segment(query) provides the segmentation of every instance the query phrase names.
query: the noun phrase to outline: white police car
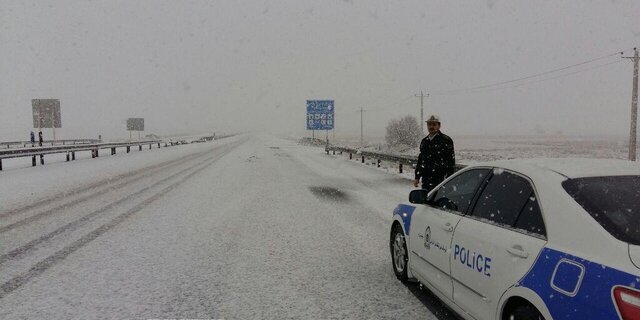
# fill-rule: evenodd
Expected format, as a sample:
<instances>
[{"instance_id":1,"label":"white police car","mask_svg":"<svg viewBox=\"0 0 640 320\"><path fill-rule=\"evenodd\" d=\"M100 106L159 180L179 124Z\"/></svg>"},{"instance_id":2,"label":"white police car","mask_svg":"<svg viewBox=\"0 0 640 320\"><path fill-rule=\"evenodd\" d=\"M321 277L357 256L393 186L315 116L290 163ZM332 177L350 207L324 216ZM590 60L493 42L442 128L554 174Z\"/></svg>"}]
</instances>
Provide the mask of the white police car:
<instances>
[{"instance_id":1,"label":"white police car","mask_svg":"<svg viewBox=\"0 0 640 320\"><path fill-rule=\"evenodd\" d=\"M609 319L640 320L640 165L629 161L582 159L533 159L499 161L466 167L446 180L428 194L423 190L413 190L410 195L410 204L399 204L394 211L390 242L394 272L401 281L415 279L426 286L464 319L520 320L539 319Z\"/></svg>"}]
</instances>

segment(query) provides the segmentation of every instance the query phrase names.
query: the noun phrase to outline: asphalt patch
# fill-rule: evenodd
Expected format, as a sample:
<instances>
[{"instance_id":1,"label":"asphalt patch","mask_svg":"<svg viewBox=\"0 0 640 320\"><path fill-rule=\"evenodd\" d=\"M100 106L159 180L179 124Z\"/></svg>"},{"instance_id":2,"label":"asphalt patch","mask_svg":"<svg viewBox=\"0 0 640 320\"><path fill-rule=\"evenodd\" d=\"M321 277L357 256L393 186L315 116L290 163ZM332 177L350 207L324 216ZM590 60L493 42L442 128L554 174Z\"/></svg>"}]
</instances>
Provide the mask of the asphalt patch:
<instances>
[{"instance_id":1,"label":"asphalt patch","mask_svg":"<svg viewBox=\"0 0 640 320\"><path fill-rule=\"evenodd\" d=\"M324 186L312 186L308 188L314 195L322 200L345 202L349 200L349 196L344 192L338 189L332 187Z\"/></svg>"}]
</instances>

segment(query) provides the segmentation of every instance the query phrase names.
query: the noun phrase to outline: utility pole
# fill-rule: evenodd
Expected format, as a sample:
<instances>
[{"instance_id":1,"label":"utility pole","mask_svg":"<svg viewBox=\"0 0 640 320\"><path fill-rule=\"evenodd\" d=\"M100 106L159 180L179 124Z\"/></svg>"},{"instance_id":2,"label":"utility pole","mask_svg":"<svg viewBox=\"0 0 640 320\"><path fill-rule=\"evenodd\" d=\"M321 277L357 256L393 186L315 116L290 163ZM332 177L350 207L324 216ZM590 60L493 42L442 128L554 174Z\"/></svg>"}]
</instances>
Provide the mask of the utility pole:
<instances>
[{"instance_id":1,"label":"utility pole","mask_svg":"<svg viewBox=\"0 0 640 320\"><path fill-rule=\"evenodd\" d=\"M632 97L631 114L631 121L629 143L629 161L636 161L636 148L637 126L637 114L638 92L638 83L639 61L640 59L638 49L634 48L634 57L624 57L632 60L634 64L633 79Z\"/></svg>"},{"instance_id":2,"label":"utility pole","mask_svg":"<svg viewBox=\"0 0 640 320\"><path fill-rule=\"evenodd\" d=\"M363 113L364 111L362 107L361 108L360 112L361 114L361 127L360 134L361 132L360 142L361 148L364 148L363 137Z\"/></svg>"},{"instance_id":3,"label":"utility pole","mask_svg":"<svg viewBox=\"0 0 640 320\"><path fill-rule=\"evenodd\" d=\"M421 108L420 113L420 120L421 134L424 134L424 98L429 96L429 94L427 94L425 95L421 89L420 95L415 94L416 97L420 97L420 104Z\"/></svg>"}]
</instances>

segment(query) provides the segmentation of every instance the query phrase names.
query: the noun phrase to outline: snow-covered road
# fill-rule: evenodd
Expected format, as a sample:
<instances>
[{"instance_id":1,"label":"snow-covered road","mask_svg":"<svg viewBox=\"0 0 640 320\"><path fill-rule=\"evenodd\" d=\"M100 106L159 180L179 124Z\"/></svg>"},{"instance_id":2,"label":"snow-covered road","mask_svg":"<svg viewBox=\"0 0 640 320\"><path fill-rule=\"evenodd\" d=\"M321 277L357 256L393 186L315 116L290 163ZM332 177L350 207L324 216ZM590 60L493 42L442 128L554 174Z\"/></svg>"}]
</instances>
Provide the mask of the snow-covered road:
<instances>
[{"instance_id":1,"label":"snow-covered road","mask_svg":"<svg viewBox=\"0 0 640 320\"><path fill-rule=\"evenodd\" d=\"M327 155L319 148L301 146L291 141L257 135L241 135L214 142L61 163L32 168L8 170L0 174L0 318L94 319L203 318L245 319L266 318L390 318L454 319L432 296L413 285L406 286L395 280L387 248L392 207L406 198L411 187L408 179L337 156Z\"/></svg>"}]
</instances>

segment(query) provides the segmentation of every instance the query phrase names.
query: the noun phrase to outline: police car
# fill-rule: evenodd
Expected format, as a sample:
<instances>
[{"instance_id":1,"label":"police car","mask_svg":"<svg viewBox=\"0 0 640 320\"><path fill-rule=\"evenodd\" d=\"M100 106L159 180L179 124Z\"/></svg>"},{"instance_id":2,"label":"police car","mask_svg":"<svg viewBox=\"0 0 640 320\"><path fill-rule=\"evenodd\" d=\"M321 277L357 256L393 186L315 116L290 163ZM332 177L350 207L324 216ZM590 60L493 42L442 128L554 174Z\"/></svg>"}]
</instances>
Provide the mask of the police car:
<instances>
[{"instance_id":1,"label":"police car","mask_svg":"<svg viewBox=\"0 0 640 320\"><path fill-rule=\"evenodd\" d=\"M640 165L629 161L584 159L531 159L499 161L469 166L459 171L428 193L424 190L412 190L408 203L400 204L394 210L390 238L390 246L394 272L401 281L418 280L464 319L520 320L541 319L609 319L640 320Z\"/></svg>"}]
</instances>

